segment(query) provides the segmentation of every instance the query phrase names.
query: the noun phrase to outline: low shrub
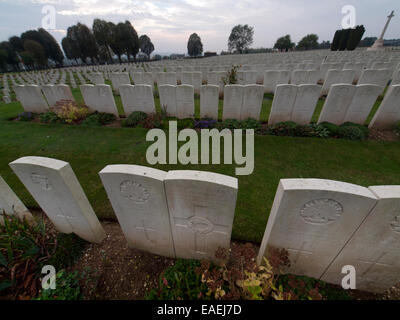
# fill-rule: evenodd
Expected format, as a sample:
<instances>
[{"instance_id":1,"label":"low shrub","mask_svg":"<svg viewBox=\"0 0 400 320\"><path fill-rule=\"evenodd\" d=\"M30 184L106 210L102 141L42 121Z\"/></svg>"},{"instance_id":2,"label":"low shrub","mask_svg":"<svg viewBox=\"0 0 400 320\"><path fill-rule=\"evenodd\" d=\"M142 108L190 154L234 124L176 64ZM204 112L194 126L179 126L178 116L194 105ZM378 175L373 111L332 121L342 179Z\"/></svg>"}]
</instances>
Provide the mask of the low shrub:
<instances>
[{"instance_id":1,"label":"low shrub","mask_svg":"<svg viewBox=\"0 0 400 320\"><path fill-rule=\"evenodd\" d=\"M344 126L339 128L339 137L351 140L362 140L366 138L365 135L364 131L358 127L354 126Z\"/></svg>"},{"instance_id":2,"label":"low shrub","mask_svg":"<svg viewBox=\"0 0 400 320\"><path fill-rule=\"evenodd\" d=\"M39 116L39 121L42 123L58 123L62 122L62 119L59 118L56 113L55 113L51 111L50 112L42 113Z\"/></svg>"},{"instance_id":3,"label":"low shrub","mask_svg":"<svg viewBox=\"0 0 400 320\"><path fill-rule=\"evenodd\" d=\"M328 122L324 122L320 124L320 125L325 128L329 131L329 135L332 137L338 137L339 135L340 127L337 125Z\"/></svg>"},{"instance_id":4,"label":"low shrub","mask_svg":"<svg viewBox=\"0 0 400 320\"><path fill-rule=\"evenodd\" d=\"M192 118L186 118L184 119L179 119L177 125L178 130L181 130L189 128L189 129L193 129L195 126L195 120Z\"/></svg>"},{"instance_id":5,"label":"low shrub","mask_svg":"<svg viewBox=\"0 0 400 320\"><path fill-rule=\"evenodd\" d=\"M355 127L359 129L363 132L364 137L361 139L365 139L368 138L369 134L369 130L366 126L354 123L348 122L345 123L340 126L343 127Z\"/></svg>"},{"instance_id":6,"label":"low shrub","mask_svg":"<svg viewBox=\"0 0 400 320\"><path fill-rule=\"evenodd\" d=\"M89 109L85 106L79 106L76 102L69 100L60 100L62 101L58 101L51 111L52 111L63 121L70 124L72 123L76 123L84 119L88 116L89 112Z\"/></svg>"},{"instance_id":7,"label":"low shrub","mask_svg":"<svg viewBox=\"0 0 400 320\"><path fill-rule=\"evenodd\" d=\"M114 114L97 112L88 116L82 123L83 125L94 126L100 126L109 124L115 121L116 117Z\"/></svg>"},{"instance_id":8,"label":"low shrub","mask_svg":"<svg viewBox=\"0 0 400 320\"><path fill-rule=\"evenodd\" d=\"M134 111L123 121L122 125L126 127L135 127L139 125L139 123L140 123L147 118L147 114L143 112L139 111Z\"/></svg>"},{"instance_id":9,"label":"low shrub","mask_svg":"<svg viewBox=\"0 0 400 320\"><path fill-rule=\"evenodd\" d=\"M143 128L149 129L158 128L162 128L163 118L162 120L162 115L158 113L154 113L147 115L147 118L140 122L140 124Z\"/></svg>"}]
</instances>

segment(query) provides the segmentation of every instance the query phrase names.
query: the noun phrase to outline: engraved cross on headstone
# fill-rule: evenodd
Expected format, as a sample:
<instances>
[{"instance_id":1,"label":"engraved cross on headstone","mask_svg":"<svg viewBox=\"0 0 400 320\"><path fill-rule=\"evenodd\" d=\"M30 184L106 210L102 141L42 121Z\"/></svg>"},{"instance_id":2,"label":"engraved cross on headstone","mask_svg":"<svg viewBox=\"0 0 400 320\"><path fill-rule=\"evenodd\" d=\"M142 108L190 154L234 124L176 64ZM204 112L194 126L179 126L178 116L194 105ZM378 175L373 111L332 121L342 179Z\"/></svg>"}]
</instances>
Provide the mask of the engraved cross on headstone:
<instances>
[{"instance_id":1,"label":"engraved cross on headstone","mask_svg":"<svg viewBox=\"0 0 400 320\"><path fill-rule=\"evenodd\" d=\"M141 221L141 226L136 226L135 228L138 230L142 231L147 242L154 246L156 244L154 240L153 241L149 235L149 232L151 232L155 233L156 231L157 230L147 227L146 226L145 221L143 218Z\"/></svg>"},{"instance_id":2,"label":"engraved cross on headstone","mask_svg":"<svg viewBox=\"0 0 400 320\"><path fill-rule=\"evenodd\" d=\"M194 240L193 247L195 255L202 257L207 256L207 244L206 240L208 236L213 233L222 233L226 234L226 226L214 224L206 218L207 214L209 208L207 207L194 205L193 211L194 215L188 218L181 218L175 217L174 219L176 227L182 227L188 230L192 230L194 234Z\"/></svg>"},{"instance_id":3,"label":"engraved cross on headstone","mask_svg":"<svg viewBox=\"0 0 400 320\"><path fill-rule=\"evenodd\" d=\"M73 231L74 229L74 227L70 220L72 220L72 222L76 220L77 218L75 217L66 215L60 207L58 208L61 214L58 214L57 217L63 218L68 224L71 228Z\"/></svg>"},{"instance_id":4,"label":"engraved cross on headstone","mask_svg":"<svg viewBox=\"0 0 400 320\"><path fill-rule=\"evenodd\" d=\"M378 266L392 267L394 266L387 264L378 262L388 253L384 252L378 257L378 258L373 261L365 261L359 260L359 262L366 264L370 264L370 266L363 272L361 276L364 277L371 271L373 267Z\"/></svg>"},{"instance_id":5,"label":"engraved cross on headstone","mask_svg":"<svg viewBox=\"0 0 400 320\"><path fill-rule=\"evenodd\" d=\"M299 259L301 254L312 255L313 253L314 252L304 250L304 249L306 242L307 241L303 241L301 247L300 245L300 249L296 249L288 248L287 250L289 253L292 252L294 253L294 258L290 259L290 261L292 264L292 265L297 263L298 259Z\"/></svg>"}]
</instances>

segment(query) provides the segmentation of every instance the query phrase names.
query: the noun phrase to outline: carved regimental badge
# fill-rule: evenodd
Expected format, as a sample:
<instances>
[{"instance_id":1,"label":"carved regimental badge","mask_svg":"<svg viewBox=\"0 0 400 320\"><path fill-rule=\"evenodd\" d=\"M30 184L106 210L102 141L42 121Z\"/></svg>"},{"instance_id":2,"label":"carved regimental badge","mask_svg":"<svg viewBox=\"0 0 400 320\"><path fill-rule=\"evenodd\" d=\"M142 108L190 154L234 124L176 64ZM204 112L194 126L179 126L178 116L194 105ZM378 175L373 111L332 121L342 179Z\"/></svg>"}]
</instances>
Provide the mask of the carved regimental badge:
<instances>
[{"instance_id":1,"label":"carved regimental badge","mask_svg":"<svg viewBox=\"0 0 400 320\"><path fill-rule=\"evenodd\" d=\"M140 184L136 182L129 180L125 180L127 181L123 181L120 185L120 191L123 196L137 203L143 203L147 201L150 195L146 188Z\"/></svg>"},{"instance_id":2,"label":"carved regimental badge","mask_svg":"<svg viewBox=\"0 0 400 320\"><path fill-rule=\"evenodd\" d=\"M308 223L321 225L330 223L335 221L342 216L343 209L342 205L338 202L334 200L330 199L317 199L308 202L304 205L300 211L300 215L304 221Z\"/></svg>"}]
</instances>

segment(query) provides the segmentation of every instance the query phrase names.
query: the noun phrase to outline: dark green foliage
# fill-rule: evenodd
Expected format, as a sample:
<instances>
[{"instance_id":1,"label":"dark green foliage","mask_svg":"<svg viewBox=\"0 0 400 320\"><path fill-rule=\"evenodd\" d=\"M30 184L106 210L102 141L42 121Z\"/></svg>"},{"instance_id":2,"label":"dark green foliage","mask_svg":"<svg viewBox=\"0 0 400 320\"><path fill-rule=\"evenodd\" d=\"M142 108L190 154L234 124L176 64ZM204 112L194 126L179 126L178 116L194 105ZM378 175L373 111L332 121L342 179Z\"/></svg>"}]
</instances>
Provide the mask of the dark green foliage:
<instances>
[{"instance_id":1,"label":"dark green foliage","mask_svg":"<svg viewBox=\"0 0 400 320\"><path fill-rule=\"evenodd\" d=\"M67 272L63 270L56 273L56 289L43 289L40 294L35 300L78 300L82 299L82 295L80 285L81 275L77 271L73 272Z\"/></svg>"},{"instance_id":2,"label":"dark green foliage","mask_svg":"<svg viewBox=\"0 0 400 320\"><path fill-rule=\"evenodd\" d=\"M254 28L247 25L240 25L240 24L235 26L232 30L228 40L228 49L230 52L234 51L240 53L240 54L250 46L253 42Z\"/></svg>"},{"instance_id":3,"label":"dark green foliage","mask_svg":"<svg viewBox=\"0 0 400 320\"><path fill-rule=\"evenodd\" d=\"M285 35L285 36L278 38L274 46L274 49L277 49L287 51L292 48L295 47L295 43L292 42L291 39L290 35Z\"/></svg>"},{"instance_id":4,"label":"dark green foliage","mask_svg":"<svg viewBox=\"0 0 400 320\"><path fill-rule=\"evenodd\" d=\"M18 115L17 120L22 121L32 121L34 119L35 115L34 113L30 112L22 112L22 113Z\"/></svg>"},{"instance_id":5,"label":"dark green foliage","mask_svg":"<svg viewBox=\"0 0 400 320\"><path fill-rule=\"evenodd\" d=\"M151 55L151 54L154 50L154 46L150 39L147 35L142 35L139 39L139 43L141 52L145 53L148 57L149 60Z\"/></svg>"},{"instance_id":6,"label":"dark green foliage","mask_svg":"<svg viewBox=\"0 0 400 320\"><path fill-rule=\"evenodd\" d=\"M52 265L58 270L71 266L81 255L83 251L87 244L88 243L74 234L65 234L59 233L57 236L57 246L55 251L49 259L48 264Z\"/></svg>"},{"instance_id":7,"label":"dark green foliage","mask_svg":"<svg viewBox=\"0 0 400 320\"><path fill-rule=\"evenodd\" d=\"M116 117L114 114L97 112L88 116L82 123L83 125L94 126L100 126L109 124L115 121Z\"/></svg>"},{"instance_id":8,"label":"dark green foliage","mask_svg":"<svg viewBox=\"0 0 400 320\"><path fill-rule=\"evenodd\" d=\"M344 126L339 128L339 135L341 138L345 138L351 140L362 140L366 138L364 132L359 127L355 126Z\"/></svg>"},{"instance_id":9,"label":"dark green foliage","mask_svg":"<svg viewBox=\"0 0 400 320\"><path fill-rule=\"evenodd\" d=\"M176 261L175 265L166 269L160 277L158 290L154 289L146 296L146 300L194 300L207 298L207 285L201 281L201 276L195 270L200 267L201 263L199 261L191 260L184 260L180 259Z\"/></svg>"},{"instance_id":10,"label":"dark green foliage","mask_svg":"<svg viewBox=\"0 0 400 320\"><path fill-rule=\"evenodd\" d=\"M320 38L315 34L308 34L308 35L302 38L299 42L297 46L297 49L304 50L317 49L319 46L318 39Z\"/></svg>"},{"instance_id":11,"label":"dark green foliage","mask_svg":"<svg viewBox=\"0 0 400 320\"><path fill-rule=\"evenodd\" d=\"M339 45L339 51L343 51L346 50L348 41L351 31L351 29L343 29L341 35Z\"/></svg>"},{"instance_id":12,"label":"dark green foliage","mask_svg":"<svg viewBox=\"0 0 400 320\"><path fill-rule=\"evenodd\" d=\"M288 275L280 275L277 282L277 286L282 286L283 292L291 292L295 296L296 300L315 300L316 297L320 297L324 300L351 300L351 296L349 296L347 292L340 288L333 286L322 281L304 276L299 276L288 274Z\"/></svg>"},{"instance_id":13,"label":"dark green foliage","mask_svg":"<svg viewBox=\"0 0 400 320\"><path fill-rule=\"evenodd\" d=\"M232 130L235 129L239 129L241 128L241 124L239 120L233 119L227 119L218 124L217 126L220 130L221 129L227 128Z\"/></svg>"},{"instance_id":14,"label":"dark green foliage","mask_svg":"<svg viewBox=\"0 0 400 320\"><path fill-rule=\"evenodd\" d=\"M331 47L331 51L337 51L339 49L340 39L342 34L342 30L337 30L334 35L334 36Z\"/></svg>"},{"instance_id":15,"label":"dark green foliage","mask_svg":"<svg viewBox=\"0 0 400 320\"><path fill-rule=\"evenodd\" d=\"M194 33L190 35L187 46L188 52L189 55L193 57L199 56L202 55L203 49L203 45L201 41L201 38L195 33Z\"/></svg>"},{"instance_id":16,"label":"dark green foliage","mask_svg":"<svg viewBox=\"0 0 400 320\"><path fill-rule=\"evenodd\" d=\"M43 123L58 123L63 122L57 115L56 113L52 112L47 112L39 115L39 121Z\"/></svg>"},{"instance_id":17,"label":"dark green foliage","mask_svg":"<svg viewBox=\"0 0 400 320\"><path fill-rule=\"evenodd\" d=\"M123 126L128 127L134 127L138 126L138 124L147 118L147 114L143 112L139 111L133 111L123 122Z\"/></svg>"},{"instance_id":18,"label":"dark green foliage","mask_svg":"<svg viewBox=\"0 0 400 320\"><path fill-rule=\"evenodd\" d=\"M358 25L360 26L356 26L356 28L352 29L351 30L347 44L347 50L351 50L350 51L357 49L356 48L359 44L365 32L365 29L363 25Z\"/></svg>"},{"instance_id":19,"label":"dark green foliage","mask_svg":"<svg viewBox=\"0 0 400 320\"><path fill-rule=\"evenodd\" d=\"M187 118L183 119L179 119L177 125L178 130L182 130L187 128L191 129L195 127L195 122L193 118Z\"/></svg>"},{"instance_id":20,"label":"dark green foliage","mask_svg":"<svg viewBox=\"0 0 400 320\"><path fill-rule=\"evenodd\" d=\"M260 121L250 118L246 119L241 121L241 129L252 129L256 130L260 128L261 126L261 125Z\"/></svg>"},{"instance_id":21,"label":"dark green foliage","mask_svg":"<svg viewBox=\"0 0 400 320\"><path fill-rule=\"evenodd\" d=\"M327 122L320 123L320 125L325 128L329 131L329 135L333 137L338 137L339 135L339 126L336 125L328 122Z\"/></svg>"}]
</instances>

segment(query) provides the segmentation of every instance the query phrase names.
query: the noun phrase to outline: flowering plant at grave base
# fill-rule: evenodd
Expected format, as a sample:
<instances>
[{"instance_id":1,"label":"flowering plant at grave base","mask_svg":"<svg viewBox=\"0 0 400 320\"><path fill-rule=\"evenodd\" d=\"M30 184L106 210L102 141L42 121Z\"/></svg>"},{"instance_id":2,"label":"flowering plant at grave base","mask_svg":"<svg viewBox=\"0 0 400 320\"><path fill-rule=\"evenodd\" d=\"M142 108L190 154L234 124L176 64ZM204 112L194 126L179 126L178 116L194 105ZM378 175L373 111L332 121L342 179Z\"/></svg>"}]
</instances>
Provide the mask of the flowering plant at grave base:
<instances>
[{"instance_id":1,"label":"flowering plant at grave base","mask_svg":"<svg viewBox=\"0 0 400 320\"><path fill-rule=\"evenodd\" d=\"M203 129L208 129L215 128L217 121L212 119L204 118L206 119L196 120L194 122L194 128Z\"/></svg>"},{"instance_id":2,"label":"flowering plant at grave base","mask_svg":"<svg viewBox=\"0 0 400 320\"><path fill-rule=\"evenodd\" d=\"M232 69L227 72L226 76L221 79L223 81L224 85L235 84L237 84L238 83L237 74L238 69L242 66L240 65L232 65Z\"/></svg>"},{"instance_id":3,"label":"flowering plant at grave base","mask_svg":"<svg viewBox=\"0 0 400 320\"><path fill-rule=\"evenodd\" d=\"M61 119L66 123L70 123L77 122L86 118L90 112L89 109L85 106L79 106L76 102L69 100L61 100L56 103L56 105L50 110L52 111Z\"/></svg>"}]
</instances>

